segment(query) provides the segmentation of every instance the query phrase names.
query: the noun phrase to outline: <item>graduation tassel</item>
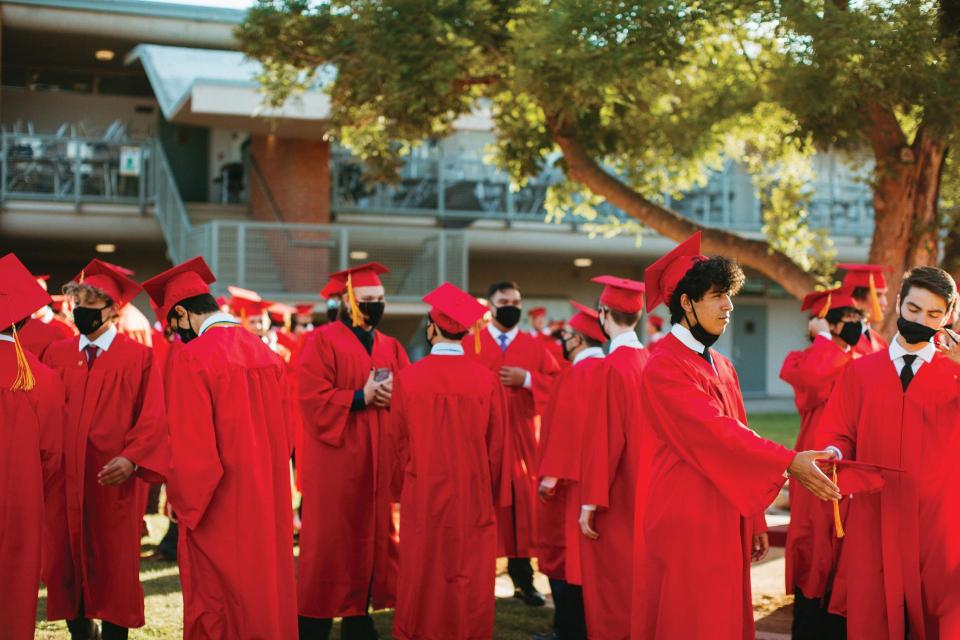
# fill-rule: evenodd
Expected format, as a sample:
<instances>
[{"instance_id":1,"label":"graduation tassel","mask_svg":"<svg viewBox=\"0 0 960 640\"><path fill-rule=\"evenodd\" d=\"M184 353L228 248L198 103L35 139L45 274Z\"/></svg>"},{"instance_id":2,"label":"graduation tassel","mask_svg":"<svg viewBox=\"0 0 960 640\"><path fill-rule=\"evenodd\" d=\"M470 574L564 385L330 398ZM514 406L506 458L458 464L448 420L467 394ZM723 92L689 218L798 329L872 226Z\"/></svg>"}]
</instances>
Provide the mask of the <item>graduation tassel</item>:
<instances>
[{"instance_id":1,"label":"graduation tassel","mask_svg":"<svg viewBox=\"0 0 960 640\"><path fill-rule=\"evenodd\" d=\"M351 321L354 327L363 327L363 316L358 305L352 283L352 275L348 274L346 287L348 303L351 317Z\"/></svg>"},{"instance_id":2,"label":"graduation tassel","mask_svg":"<svg viewBox=\"0 0 960 640\"><path fill-rule=\"evenodd\" d=\"M839 500L833 500L834 521L836 536L839 540L845 537L845 532L842 524L839 507ZM835 463L833 466L832 480L835 485L838 477L837 466Z\"/></svg>"},{"instance_id":3,"label":"graduation tassel","mask_svg":"<svg viewBox=\"0 0 960 640\"><path fill-rule=\"evenodd\" d=\"M831 306L832 293L828 293L828 295L824 306L818 316L820 319L826 318Z\"/></svg>"},{"instance_id":4,"label":"graduation tassel","mask_svg":"<svg viewBox=\"0 0 960 640\"><path fill-rule=\"evenodd\" d=\"M13 391L31 391L36 385L36 381L19 339L18 332L15 324L12 327L12 333L14 341L17 366L17 374L10 388Z\"/></svg>"},{"instance_id":5,"label":"graduation tassel","mask_svg":"<svg viewBox=\"0 0 960 640\"><path fill-rule=\"evenodd\" d=\"M481 342L480 333L483 327L483 322L482 318L475 322L473 327L474 337L474 348L475 354L479 355L481 352Z\"/></svg>"},{"instance_id":6,"label":"graduation tassel","mask_svg":"<svg viewBox=\"0 0 960 640\"><path fill-rule=\"evenodd\" d=\"M869 286L871 306L871 322L883 323L883 311L880 304L873 273L870 273L869 278Z\"/></svg>"}]
</instances>

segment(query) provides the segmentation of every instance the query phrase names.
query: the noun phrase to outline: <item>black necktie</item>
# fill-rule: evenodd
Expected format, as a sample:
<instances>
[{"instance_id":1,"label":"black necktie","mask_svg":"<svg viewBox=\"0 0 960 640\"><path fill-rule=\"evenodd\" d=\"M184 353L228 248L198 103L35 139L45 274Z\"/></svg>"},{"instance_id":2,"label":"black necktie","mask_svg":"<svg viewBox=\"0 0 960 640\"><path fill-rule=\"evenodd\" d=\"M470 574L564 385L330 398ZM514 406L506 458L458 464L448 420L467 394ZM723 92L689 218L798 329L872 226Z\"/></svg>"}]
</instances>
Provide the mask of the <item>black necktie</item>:
<instances>
[{"instance_id":1,"label":"black necktie","mask_svg":"<svg viewBox=\"0 0 960 640\"><path fill-rule=\"evenodd\" d=\"M906 355L902 356L905 363L900 373L900 377L904 393L907 389L914 376L913 366L912 366L917 357L916 355Z\"/></svg>"},{"instance_id":2,"label":"black necktie","mask_svg":"<svg viewBox=\"0 0 960 640\"><path fill-rule=\"evenodd\" d=\"M708 363L712 365L712 356L711 356L709 348L705 347L703 353L702 351L699 355Z\"/></svg>"}]
</instances>

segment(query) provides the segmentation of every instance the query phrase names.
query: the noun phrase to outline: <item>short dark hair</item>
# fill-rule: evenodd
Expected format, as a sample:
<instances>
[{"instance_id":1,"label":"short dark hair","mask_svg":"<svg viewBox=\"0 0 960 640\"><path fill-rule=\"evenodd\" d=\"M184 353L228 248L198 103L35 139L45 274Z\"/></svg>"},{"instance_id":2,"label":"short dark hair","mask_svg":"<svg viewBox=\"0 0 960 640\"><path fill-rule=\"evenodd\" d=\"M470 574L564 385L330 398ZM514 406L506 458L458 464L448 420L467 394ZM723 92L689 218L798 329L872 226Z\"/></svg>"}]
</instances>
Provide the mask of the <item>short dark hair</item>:
<instances>
[{"instance_id":1,"label":"short dark hair","mask_svg":"<svg viewBox=\"0 0 960 640\"><path fill-rule=\"evenodd\" d=\"M913 287L925 289L945 300L948 311L954 306L958 295L956 283L951 275L942 269L930 266L918 266L905 273L901 283L900 296L901 303Z\"/></svg>"},{"instance_id":2,"label":"short dark hair","mask_svg":"<svg viewBox=\"0 0 960 640\"><path fill-rule=\"evenodd\" d=\"M859 309L852 307L837 307L829 310L826 315L825 318L829 324L837 324L841 322L844 316L850 313L855 313L862 318L863 314Z\"/></svg>"},{"instance_id":3,"label":"short dark hair","mask_svg":"<svg viewBox=\"0 0 960 640\"><path fill-rule=\"evenodd\" d=\"M580 331L574 330L573 333L581 338L588 347L602 347L603 342L597 340Z\"/></svg>"},{"instance_id":4,"label":"short dark hair","mask_svg":"<svg viewBox=\"0 0 960 640\"><path fill-rule=\"evenodd\" d=\"M632 313L628 313L607 307L606 309L610 316L617 325L622 326L630 326L639 322L641 312L639 311Z\"/></svg>"},{"instance_id":5,"label":"short dark hair","mask_svg":"<svg viewBox=\"0 0 960 640\"><path fill-rule=\"evenodd\" d=\"M677 324L684 316L684 311L680 302L682 294L686 294L693 301L700 301L711 290L735 296L741 289L745 281L745 276L742 270L736 262L723 256L715 256L699 262L689 269L678 284L670 299L669 306L672 324Z\"/></svg>"},{"instance_id":6,"label":"short dark hair","mask_svg":"<svg viewBox=\"0 0 960 640\"><path fill-rule=\"evenodd\" d=\"M869 287L860 286L852 289L851 296L856 300L862 302L867 300L870 291Z\"/></svg>"},{"instance_id":7,"label":"short dark hair","mask_svg":"<svg viewBox=\"0 0 960 640\"><path fill-rule=\"evenodd\" d=\"M520 292L518 285L512 281L499 281L491 284L488 290L487 299L490 299L498 292L510 290L515 290Z\"/></svg>"},{"instance_id":8,"label":"short dark hair","mask_svg":"<svg viewBox=\"0 0 960 640\"><path fill-rule=\"evenodd\" d=\"M466 331L455 333L450 333L444 330L439 324L434 321L428 313L427 318L427 322L430 324L434 324L442 337L446 339L453 340L461 340L469 333Z\"/></svg>"},{"instance_id":9,"label":"short dark hair","mask_svg":"<svg viewBox=\"0 0 960 640\"><path fill-rule=\"evenodd\" d=\"M205 293L181 300L171 307L167 317L168 325L175 315L174 310L174 306L181 306L189 312L199 315L219 311L219 306L215 298L208 293Z\"/></svg>"}]
</instances>

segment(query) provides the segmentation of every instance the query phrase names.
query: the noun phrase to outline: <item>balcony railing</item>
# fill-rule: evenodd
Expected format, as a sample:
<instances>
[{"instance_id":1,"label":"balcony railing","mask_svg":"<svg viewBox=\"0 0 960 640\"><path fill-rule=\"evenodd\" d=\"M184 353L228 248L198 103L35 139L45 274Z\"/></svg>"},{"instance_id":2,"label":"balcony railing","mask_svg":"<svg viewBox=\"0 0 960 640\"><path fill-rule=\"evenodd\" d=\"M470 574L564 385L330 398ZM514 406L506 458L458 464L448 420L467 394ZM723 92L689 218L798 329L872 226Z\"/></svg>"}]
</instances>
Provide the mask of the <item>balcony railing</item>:
<instances>
[{"instance_id":1,"label":"balcony railing","mask_svg":"<svg viewBox=\"0 0 960 640\"><path fill-rule=\"evenodd\" d=\"M210 265L219 280L214 289L221 293L231 284L256 290L269 300L312 300L326 283L330 273L374 259L388 267L390 272L381 276L387 295L397 302L419 302L424 295L444 281L449 281L465 289L467 281L467 249L463 232L459 231L400 227L384 228L315 224L276 223L216 220L190 229L183 234L183 256L202 255Z\"/></svg>"},{"instance_id":2,"label":"balcony railing","mask_svg":"<svg viewBox=\"0 0 960 640\"><path fill-rule=\"evenodd\" d=\"M509 176L479 160L443 156L411 159L402 167L397 184L368 184L362 179L363 169L360 160L343 153L336 153L332 162L333 210L338 213L365 213L432 216L442 219L469 220L479 219L539 221L545 218L544 204L547 188L562 178L555 168L543 174L518 191L511 191ZM731 162L723 170L714 172L704 187L692 190L681 199L662 198L668 207L704 225L747 232L759 232L763 225L760 205L749 184L737 180L737 170ZM873 232L872 194L867 186L859 183L839 183L830 176L815 185L816 194L810 206L811 223L839 235L866 236ZM626 214L609 205L603 205L602 212L626 219Z\"/></svg>"},{"instance_id":3,"label":"balcony railing","mask_svg":"<svg viewBox=\"0 0 960 640\"><path fill-rule=\"evenodd\" d=\"M0 142L0 200L15 199L31 199L73 202L78 205L85 202L136 204L142 208L152 201L155 190L153 182L154 141L139 141L119 142L93 138L82 138L53 135L20 134L3 132Z\"/></svg>"}]
</instances>

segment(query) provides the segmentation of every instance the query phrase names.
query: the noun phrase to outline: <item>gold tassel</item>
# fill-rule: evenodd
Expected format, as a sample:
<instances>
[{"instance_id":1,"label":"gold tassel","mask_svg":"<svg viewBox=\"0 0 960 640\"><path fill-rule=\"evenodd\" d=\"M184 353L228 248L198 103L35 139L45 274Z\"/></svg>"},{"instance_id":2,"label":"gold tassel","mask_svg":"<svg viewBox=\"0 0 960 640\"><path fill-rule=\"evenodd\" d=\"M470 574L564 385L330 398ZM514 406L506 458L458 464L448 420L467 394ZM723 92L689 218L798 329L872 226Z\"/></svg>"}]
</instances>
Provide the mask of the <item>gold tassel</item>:
<instances>
[{"instance_id":1,"label":"gold tassel","mask_svg":"<svg viewBox=\"0 0 960 640\"><path fill-rule=\"evenodd\" d=\"M880 304L874 278L874 274L870 273L869 278L869 286L871 302L871 322L882 323L883 321L883 311Z\"/></svg>"},{"instance_id":2,"label":"gold tassel","mask_svg":"<svg viewBox=\"0 0 960 640\"><path fill-rule=\"evenodd\" d=\"M477 355L481 353L481 342L480 333L483 327L482 318L476 321L473 327L474 335L474 350Z\"/></svg>"},{"instance_id":3,"label":"gold tassel","mask_svg":"<svg viewBox=\"0 0 960 640\"><path fill-rule=\"evenodd\" d=\"M78 281L78 284L82 284L85 278L85 270L81 270Z\"/></svg>"},{"instance_id":4,"label":"gold tassel","mask_svg":"<svg viewBox=\"0 0 960 640\"><path fill-rule=\"evenodd\" d=\"M352 324L356 327L363 327L363 316L359 308L358 304L352 284L352 274L348 274L347 283L347 293L348 303L350 311Z\"/></svg>"},{"instance_id":5,"label":"gold tassel","mask_svg":"<svg viewBox=\"0 0 960 640\"><path fill-rule=\"evenodd\" d=\"M10 389L13 391L31 391L36 385L36 380L33 374L20 341L17 330L14 324L12 331L14 341L17 365L17 374Z\"/></svg>"},{"instance_id":6,"label":"gold tassel","mask_svg":"<svg viewBox=\"0 0 960 640\"><path fill-rule=\"evenodd\" d=\"M832 293L828 293L827 299L825 304L818 316L821 319L825 318L830 310L832 298Z\"/></svg>"},{"instance_id":7,"label":"gold tassel","mask_svg":"<svg viewBox=\"0 0 960 640\"><path fill-rule=\"evenodd\" d=\"M833 500L834 523L837 538L841 539L845 537L845 532L842 524L839 507L839 500ZM837 466L835 463L833 466L832 480L835 485L838 477Z\"/></svg>"}]
</instances>

